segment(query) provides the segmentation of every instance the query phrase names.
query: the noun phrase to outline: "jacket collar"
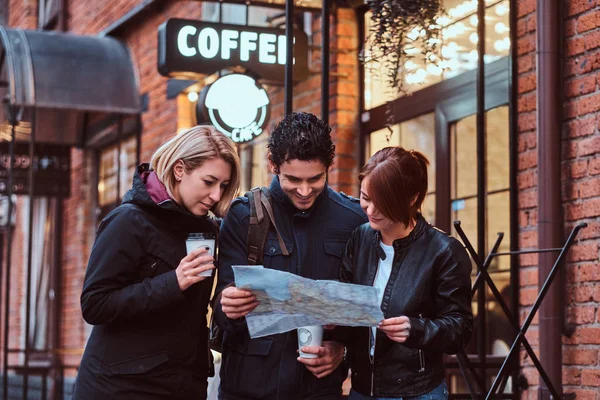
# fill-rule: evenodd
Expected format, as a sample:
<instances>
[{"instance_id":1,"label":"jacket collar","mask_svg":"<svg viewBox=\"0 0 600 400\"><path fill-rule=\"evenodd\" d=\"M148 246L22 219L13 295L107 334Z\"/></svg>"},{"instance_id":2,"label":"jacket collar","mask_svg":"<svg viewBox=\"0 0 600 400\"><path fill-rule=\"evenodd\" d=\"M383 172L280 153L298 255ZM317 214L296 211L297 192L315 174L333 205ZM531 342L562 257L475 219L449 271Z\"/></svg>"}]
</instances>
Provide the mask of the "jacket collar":
<instances>
[{"instance_id":1,"label":"jacket collar","mask_svg":"<svg viewBox=\"0 0 600 400\"><path fill-rule=\"evenodd\" d=\"M157 174L153 171L147 170L141 174L141 178L145 185L146 190L151 198L156 204L160 205L165 202L173 200L169 195L167 190L165 186L158 178Z\"/></svg>"},{"instance_id":2,"label":"jacket collar","mask_svg":"<svg viewBox=\"0 0 600 400\"><path fill-rule=\"evenodd\" d=\"M123 199L123 203L131 203L151 209L167 211L172 212L173 217L187 219L193 222L207 219L212 221L214 219L208 215L202 216L196 216L192 214L169 197L164 186L158 179L155 173L151 171L148 163L143 163L138 166L134 175L132 187L126 194Z\"/></svg>"},{"instance_id":3,"label":"jacket collar","mask_svg":"<svg viewBox=\"0 0 600 400\"><path fill-rule=\"evenodd\" d=\"M411 231L409 235L403 238L398 239L394 240L392 244L395 252L397 252L408 247L415 241L422 236L429 224L422 215L421 213L418 213L417 216L415 228ZM385 260L386 256L385 251L380 247L381 236L380 232L376 231L373 237L374 244L376 247L378 255L380 259Z\"/></svg>"}]
</instances>

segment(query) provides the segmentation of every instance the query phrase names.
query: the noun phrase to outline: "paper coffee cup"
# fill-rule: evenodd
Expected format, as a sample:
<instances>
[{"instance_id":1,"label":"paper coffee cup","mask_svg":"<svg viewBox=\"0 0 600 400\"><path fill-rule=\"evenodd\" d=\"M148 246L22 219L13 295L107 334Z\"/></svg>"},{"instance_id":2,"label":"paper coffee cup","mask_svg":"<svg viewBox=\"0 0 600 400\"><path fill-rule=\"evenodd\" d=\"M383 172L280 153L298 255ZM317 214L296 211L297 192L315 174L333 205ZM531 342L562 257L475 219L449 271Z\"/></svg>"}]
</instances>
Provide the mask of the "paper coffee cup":
<instances>
[{"instance_id":1,"label":"paper coffee cup","mask_svg":"<svg viewBox=\"0 0 600 400\"><path fill-rule=\"evenodd\" d=\"M309 346L322 346L323 330L323 326L305 326L297 329L298 339L298 345L300 357L305 358L316 358L319 356L315 354L310 354L302 352L302 347Z\"/></svg>"},{"instance_id":2,"label":"paper coffee cup","mask_svg":"<svg viewBox=\"0 0 600 400\"><path fill-rule=\"evenodd\" d=\"M199 248L204 247L209 247L208 253L214 257L215 239L214 234L210 233L190 233L186 241L186 246L187 254ZM198 276L204 276L209 277L212 275L213 269L198 274Z\"/></svg>"}]
</instances>

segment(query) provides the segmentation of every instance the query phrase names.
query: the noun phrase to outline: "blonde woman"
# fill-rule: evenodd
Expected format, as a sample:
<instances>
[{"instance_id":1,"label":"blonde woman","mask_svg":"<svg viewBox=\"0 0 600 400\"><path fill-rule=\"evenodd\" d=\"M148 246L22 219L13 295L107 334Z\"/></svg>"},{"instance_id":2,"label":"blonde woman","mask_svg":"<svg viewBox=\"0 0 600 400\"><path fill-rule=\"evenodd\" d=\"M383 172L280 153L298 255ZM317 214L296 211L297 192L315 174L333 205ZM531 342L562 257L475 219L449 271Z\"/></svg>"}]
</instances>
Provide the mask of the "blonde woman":
<instances>
[{"instance_id":1,"label":"blonde woman","mask_svg":"<svg viewBox=\"0 0 600 400\"><path fill-rule=\"evenodd\" d=\"M206 316L214 275L207 277L198 274L214 269L214 260L205 247L186 253L186 239L190 233L218 233L218 225L209 212L222 216L235 196L239 185L240 165L232 141L210 126L196 126L172 138L155 151L150 164L140 164L135 175L132 187L123 199L123 204L108 214L100 224L88 264L81 299L83 317L93 328L80 366L73 399L89 400L100 399L205 399L210 355L208 350Z\"/></svg>"}]
</instances>

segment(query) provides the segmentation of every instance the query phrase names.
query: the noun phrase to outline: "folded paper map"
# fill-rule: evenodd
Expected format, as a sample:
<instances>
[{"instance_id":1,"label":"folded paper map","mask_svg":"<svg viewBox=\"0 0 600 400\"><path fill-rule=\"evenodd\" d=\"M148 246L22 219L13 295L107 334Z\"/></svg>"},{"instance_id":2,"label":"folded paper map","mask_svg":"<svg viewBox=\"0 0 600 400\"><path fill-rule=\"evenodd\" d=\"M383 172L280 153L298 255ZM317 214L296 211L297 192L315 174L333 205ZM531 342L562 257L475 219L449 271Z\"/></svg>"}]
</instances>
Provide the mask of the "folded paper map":
<instances>
[{"instance_id":1,"label":"folded paper map","mask_svg":"<svg viewBox=\"0 0 600 400\"><path fill-rule=\"evenodd\" d=\"M250 337L254 338L288 331L304 326L315 325L374 326L384 318L375 287L328 281L318 281L305 278L286 272L263 268L259 266L233 266L236 287L250 290L255 295L260 304L246 317Z\"/></svg>"}]
</instances>

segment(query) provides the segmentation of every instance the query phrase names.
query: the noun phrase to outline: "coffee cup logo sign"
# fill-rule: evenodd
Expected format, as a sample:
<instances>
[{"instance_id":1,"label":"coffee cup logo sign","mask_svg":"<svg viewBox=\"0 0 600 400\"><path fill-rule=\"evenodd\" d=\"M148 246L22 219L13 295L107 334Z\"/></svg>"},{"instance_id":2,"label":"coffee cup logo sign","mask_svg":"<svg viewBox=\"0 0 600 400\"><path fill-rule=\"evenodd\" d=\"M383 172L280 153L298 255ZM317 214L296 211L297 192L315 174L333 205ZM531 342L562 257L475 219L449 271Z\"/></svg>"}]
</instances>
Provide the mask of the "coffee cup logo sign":
<instances>
[{"instance_id":1,"label":"coffee cup logo sign","mask_svg":"<svg viewBox=\"0 0 600 400\"><path fill-rule=\"evenodd\" d=\"M219 130L230 137L235 143L247 142L262 134L264 126L267 121L270 101L266 92L262 87L258 86L255 80L248 76L239 74L230 74L220 78L212 84L204 88L200 97L198 114L198 120L207 120Z\"/></svg>"},{"instance_id":2,"label":"coffee cup logo sign","mask_svg":"<svg viewBox=\"0 0 600 400\"><path fill-rule=\"evenodd\" d=\"M240 66L252 71L254 75L270 81L284 81L287 54L287 40L283 29L210 23L206 22L180 19L169 19L159 27L159 46L158 69L162 75L174 77L188 77L194 74L212 74L219 70ZM308 38L302 30L294 30L294 55L293 78L297 81L308 78Z\"/></svg>"}]
</instances>

